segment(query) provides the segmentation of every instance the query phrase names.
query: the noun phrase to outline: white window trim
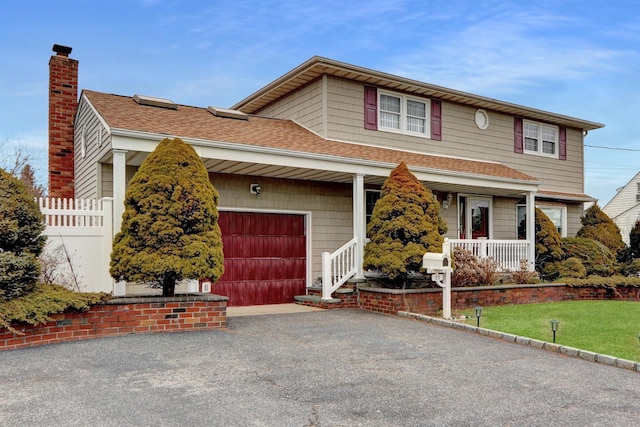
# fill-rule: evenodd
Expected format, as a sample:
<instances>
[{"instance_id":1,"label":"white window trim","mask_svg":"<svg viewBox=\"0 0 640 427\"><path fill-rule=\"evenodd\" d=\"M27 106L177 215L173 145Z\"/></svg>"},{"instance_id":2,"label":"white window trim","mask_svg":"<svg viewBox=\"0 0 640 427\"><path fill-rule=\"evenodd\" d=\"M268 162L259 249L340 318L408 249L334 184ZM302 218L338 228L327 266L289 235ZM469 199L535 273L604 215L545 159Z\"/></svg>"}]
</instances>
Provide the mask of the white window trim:
<instances>
[{"instance_id":1,"label":"white window trim","mask_svg":"<svg viewBox=\"0 0 640 427\"><path fill-rule=\"evenodd\" d=\"M536 208L557 209L562 211L561 235L562 239L563 238L567 237L567 206L560 206L540 204L535 204ZM526 205L518 203L516 210L516 238L518 238L518 207L526 207Z\"/></svg>"},{"instance_id":2,"label":"white window trim","mask_svg":"<svg viewBox=\"0 0 640 427\"><path fill-rule=\"evenodd\" d=\"M378 130L381 131L402 134L427 138L431 138L431 103L429 99L409 96L393 92L378 90L377 108ZM381 113L381 97L384 95L400 98L400 130L382 126ZM425 104L425 129L424 133L407 131L407 119L408 115L407 110L407 100L411 100Z\"/></svg>"},{"instance_id":3,"label":"white window trim","mask_svg":"<svg viewBox=\"0 0 640 427\"><path fill-rule=\"evenodd\" d=\"M541 209L557 209L562 211L561 222L561 237L563 238L567 237L567 207L565 206L553 206L541 204L535 206Z\"/></svg>"},{"instance_id":4,"label":"white window trim","mask_svg":"<svg viewBox=\"0 0 640 427\"><path fill-rule=\"evenodd\" d=\"M545 123L532 121L528 120L523 120L523 133L522 140L523 152L526 154L530 154L545 157L556 159L559 159L560 144L559 135L559 127ZM556 138L555 145L555 154L544 153L543 149L542 130L543 126L554 129ZM538 148L536 151L527 149L526 144L526 138L524 129L526 128L526 124L530 124L538 126L539 131L538 138Z\"/></svg>"}]
</instances>

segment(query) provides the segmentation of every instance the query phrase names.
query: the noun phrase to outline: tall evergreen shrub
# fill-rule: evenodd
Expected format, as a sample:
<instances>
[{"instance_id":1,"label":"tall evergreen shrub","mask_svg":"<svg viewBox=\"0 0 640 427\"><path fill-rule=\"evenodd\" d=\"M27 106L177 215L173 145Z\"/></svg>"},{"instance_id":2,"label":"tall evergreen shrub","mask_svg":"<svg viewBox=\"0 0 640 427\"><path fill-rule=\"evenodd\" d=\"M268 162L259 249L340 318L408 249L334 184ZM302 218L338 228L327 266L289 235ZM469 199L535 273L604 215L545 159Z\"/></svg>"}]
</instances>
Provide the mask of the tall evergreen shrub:
<instances>
[{"instance_id":1,"label":"tall evergreen shrub","mask_svg":"<svg viewBox=\"0 0 640 427\"><path fill-rule=\"evenodd\" d=\"M121 231L115 237L111 259L110 273L117 280L155 282L162 286L164 296L174 296L177 280L207 278L215 281L224 273L222 241L217 208L219 194L209 180L205 166L193 148L179 139L166 139L162 141L143 163L133 178L126 193Z\"/></svg>"},{"instance_id":2,"label":"tall evergreen shrub","mask_svg":"<svg viewBox=\"0 0 640 427\"><path fill-rule=\"evenodd\" d=\"M603 244L620 260L624 257L626 249L626 245L622 239L621 233L619 228L609 216L601 210L599 206L595 203L585 211L581 219L582 226L576 236L592 239Z\"/></svg>"},{"instance_id":3,"label":"tall evergreen shrub","mask_svg":"<svg viewBox=\"0 0 640 427\"><path fill-rule=\"evenodd\" d=\"M364 250L364 270L379 272L395 287L404 284L409 276L420 271L422 267L422 257L427 252L441 252L447 226L440 214L439 204L431 191L422 184L409 170L405 164L401 163L391 173L382 187L381 195L374 208L371 220L367 227L367 233L371 237Z\"/></svg>"},{"instance_id":4,"label":"tall evergreen shrub","mask_svg":"<svg viewBox=\"0 0 640 427\"><path fill-rule=\"evenodd\" d=\"M40 273L40 267L37 259L43 249L47 237L42 234L45 227L42 215L38 206L24 184L4 170L0 169L0 300L16 298L31 292L34 288Z\"/></svg>"},{"instance_id":5,"label":"tall evergreen shrub","mask_svg":"<svg viewBox=\"0 0 640 427\"><path fill-rule=\"evenodd\" d=\"M631 258L640 258L640 219L638 219L634 226L631 230L629 235L630 243L629 247L630 251Z\"/></svg>"}]
</instances>

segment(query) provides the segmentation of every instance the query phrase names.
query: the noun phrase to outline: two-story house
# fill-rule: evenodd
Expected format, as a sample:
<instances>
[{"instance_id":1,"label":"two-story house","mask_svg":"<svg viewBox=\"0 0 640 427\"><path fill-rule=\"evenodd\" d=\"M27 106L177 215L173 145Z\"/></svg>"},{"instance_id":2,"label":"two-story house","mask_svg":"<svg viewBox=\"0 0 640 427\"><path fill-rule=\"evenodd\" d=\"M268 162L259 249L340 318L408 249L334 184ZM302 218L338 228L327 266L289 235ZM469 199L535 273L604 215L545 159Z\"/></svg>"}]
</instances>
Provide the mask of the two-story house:
<instances>
[{"instance_id":1,"label":"two-story house","mask_svg":"<svg viewBox=\"0 0 640 427\"><path fill-rule=\"evenodd\" d=\"M114 197L114 230L119 230L125 191L138 166L164 137L178 137L191 144L200 155L220 196L220 225L223 232L226 272L211 292L231 295L231 306L289 301L320 277L333 281L339 276L363 275L361 264L366 225L383 182L401 161L436 195L452 242L500 259L504 268L514 268L520 259L534 260L534 206L544 209L565 236L578 232L583 203L592 199L584 193L583 139L588 132L604 125L416 81L316 56L229 108L181 106L167 99L136 95L115 95L83 90L76 107L72 86L77 84L77 61L68 57L70 49L58 46L49 67L65 68L62 89L51 88L52 106L59 97L67 115L59 114L52 121L52 133L69 128L72 133L51 141L51 195L82 198ZM343 274L338 271L347 257L355 267Z\"/></svg>"}]
</instances>

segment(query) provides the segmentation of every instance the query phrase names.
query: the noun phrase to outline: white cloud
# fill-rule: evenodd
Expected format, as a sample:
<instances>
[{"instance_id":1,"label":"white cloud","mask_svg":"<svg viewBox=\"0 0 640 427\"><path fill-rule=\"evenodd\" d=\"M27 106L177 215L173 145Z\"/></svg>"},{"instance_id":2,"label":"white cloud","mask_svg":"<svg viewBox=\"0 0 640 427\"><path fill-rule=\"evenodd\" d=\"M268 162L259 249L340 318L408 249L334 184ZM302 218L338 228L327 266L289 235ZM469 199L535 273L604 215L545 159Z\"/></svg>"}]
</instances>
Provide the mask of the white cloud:
<instances>
[{"instance_id":1,"label":"white cloud","mask_svg":"<svg viewBox=\"0 0 640 427\"><path fill-rule=\"evenodd\" d=\"M599 46L582 40L575 35L574 27L581 26L579 22L554 15L546 15L541 11L535 14L505 9L494 15L482 18L467 27L459 27L452 31L441 30L445 32L435 43L430 39L419 49L415 49L408 54L396 56L394 62L401 65L391 72L420 80L477 93L510 94L529 89L534 86L556 81L574 81L595 74L611 70L627 52Z\"/></svg>"}]
</instances>

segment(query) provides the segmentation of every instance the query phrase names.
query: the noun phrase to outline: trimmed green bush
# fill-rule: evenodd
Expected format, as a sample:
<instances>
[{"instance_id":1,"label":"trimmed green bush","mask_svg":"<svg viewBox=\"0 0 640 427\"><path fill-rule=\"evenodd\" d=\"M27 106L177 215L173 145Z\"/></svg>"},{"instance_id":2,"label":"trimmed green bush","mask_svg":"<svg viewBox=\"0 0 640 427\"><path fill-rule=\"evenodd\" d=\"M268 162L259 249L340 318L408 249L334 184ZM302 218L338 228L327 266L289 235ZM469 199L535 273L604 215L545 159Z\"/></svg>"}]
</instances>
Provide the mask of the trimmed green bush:
<instances>
[{"instance_id":1,"label":"trimmed green bush","mask_svg":"<svg viewBox=\"0 0 640 427\"><path fill-rule=\"evenodd\" d=\"M616 272L616 262L614 254L606 246L599 242L588 238L580 237L562 238L562 246L566 259L574 258L579 259L586 270L586 275L611 276Z\"/></svg>"},{"instance_id":2,"label":"trimmed green bush","mask_svg":"<svg viewBox=\"0 0 640 427\"><path fill-rule=\"evenodd\" d=\"M570 257L565 260L547 264L545 267L545 272L546 276L556 278L556 277L569 278L585 278L587 275L587 271L581 260L576 257Z\"/></svg>"},{"instance_id":3,"label":"trimmed green bush","mask_svg":"<svg viewBox=\"0 0 640 427\"><path fill-rule=\"evenodd\" d=\"M16 298L26 294L33 290L40 273L40 267L37 259L43 249L47 237L41 234L45 227L42 215L37 204L28 192L24 184L10 174L0 168L0 300Z\"/></svg>"},{"instance_id":4,"label":"trimmed green bush","mask_svg":"<svg viewBox=\"0 0 640 427\"><path fill-rule=\"evenodd\" d=\"M627 277L616 275L608 277L604 277L596 275L593 275L586 278L569 278L563 279L563 282L572 287L588 287L592 286L594 287L615 288L618 286L626 286L635 288L640 287L640 278L634 277Z\"/></svg>"},{"instance_id":5,"label":"trimmed green bush","mask_svg":"<svg viewBox=\"0 0 640 427\"><path fill-rule=\"evenodd\" d=\"M446 224L440 214L439 204L431 191L422 184L409 170L405 164L401 163L391 173L383 185L380 198L375 205L370 222L367 227L367 234L371 237L364 250L364 269L380 273L395 287L404 286L411 273L418 273L422 268L422 257L427 252L442 252L443 237L447 229Z\"/></svg>"},{"instance_id":6,"label":"trimmed green bush","mask_svg":"<svg viewBox=\"0 0 640 427\"><path fill-rule=\"evenodd\" d=\"M585 211L581 219L582 226L576 236L586 238L592 239L601 243L611 251L618 260L622 260L625 254L626 245L622 239L619 227L602 211L596 203Z\"/></svg>"},{"instance_id":7,"label":"trimmed green bush","mask_svg":"<svg viewBox=\"0 0 640 427\"><path fill-rule=\"evenodd\" d=\"M162 286L164 296L174 296L176 282L183 279L193 279L208 278L215 282L224 273L222 239L218 219L217 207L219 194L209 180L205 166L193 148L179 139L167 139L162 141L143 163L131 181L125 197L125 207L121 230L115 237L111 259L110 274L117 280L154 282Z\"/></svg>"},{"instance_id":8,"label":"trimmed green bush","mask_svg":"<svg viewBox=\"0 0 640 427\"><path fill-rule=\"evenodd\" d=\"M636 276L640 276L640 258L636 258L625 264L621 267L620 271L622 275L632 277Z\"/></svg>"}]
</instances>

